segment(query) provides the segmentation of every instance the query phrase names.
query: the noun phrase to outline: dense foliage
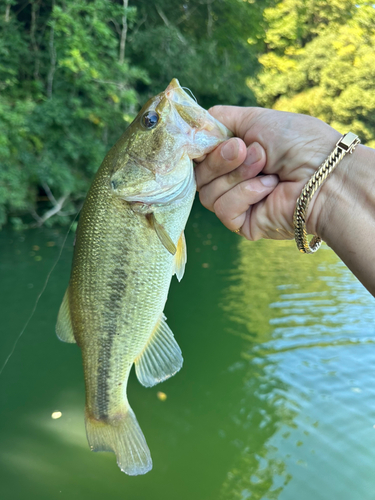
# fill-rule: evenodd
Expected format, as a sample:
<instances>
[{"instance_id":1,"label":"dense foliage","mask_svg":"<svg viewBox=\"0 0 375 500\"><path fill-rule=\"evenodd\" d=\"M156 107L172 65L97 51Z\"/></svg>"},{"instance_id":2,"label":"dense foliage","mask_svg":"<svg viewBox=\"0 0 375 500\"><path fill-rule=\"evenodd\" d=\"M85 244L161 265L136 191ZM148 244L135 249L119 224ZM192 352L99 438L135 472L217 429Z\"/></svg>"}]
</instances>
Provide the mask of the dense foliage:
<instances>
[{"instance_id":1,"label":"dense foliage","mask_svg":"<svg viewBox=\"0 0 375 500\"><path fill-rule=\"evenodd\" d=\"M332 0L328 2L321 0L284 0L273 7L265 10L264 15L269 27L265 38L266 50L258 59L264 68L256 81L250 79L249 83L255 91L260 104L282 110L308 114L321 118L343 133L350 130L358 134L366 145L375 147L375 10L373 2L363 2L352 0Z\"/></svg>"},{"instance_id":2,"label":"dense foliage","mask_svg":"<svg viewBox=\"0 0 375 500\"><path fill-rule=\"evenodd\" d=\"M17 227L26 222L40 224L66 223L68 215L76 211L85 195L89 183L107 151L121 134L146 99L164 88L173 77L178 77L182 85L189 86L205 108L217 102L245 105L259 104L318 116L343 131L351 129L370 144L375 144L375 99L374 86L375 60L375 10L369 2L310 0L183 0L5 0L0 5L0 226L8 219Z\"/></svg>"},{"instance_id":3,"label":"dense foliage","mask_svg":"<svg viewBox=\"0 0 375 500\"><path fill-rule=\"evenodd\" d=\"M0 43L0 223L5 222L5 211L9 210L12 214L28 212L40 223L55 211L63 215L73 209L71 201L84 196L89 180L100 164L106 150L116 139L129 121L138 104L134 86L137 80L146 80L145 71L119 60L119 42L111 24L111 18L121 20L123 9L117 4L103 0L77 0L64 3L37 0L30 2L13 2L3 5L0 19L2 32ZM41 219L36 210L36 202L40 194L49 196L52 207ZM66 200L65 211L58 210ZM129 11L129 19L135 14L133 9Z\"/></svg>"},{"instance_id":4,"label":"dense foliage","mask_svg":"<svg viewBox=\"0 0 375 500\"><path fill-rule=\"evenodd\" d=\"M262 10L266 0L255 3L232 0L204 1L188 0L184 3L174 0L140 1L117 0L5 0L0 7L0 227L9 212L12 224L21 225L20 215L29 214L40 224L66 220L66 215L76 210L86 191L89 182L108 149L122 133L146 98L161 91L174 76L178 77L183 85L190 86L200 101L207 105L225 99L228 103L255 103L254 95L246 85L246 77L255 73L257 48L262 39ZM48 202L40 205L40 199Z\"/></svg>"},{"instance_id":5,"label":"dense foliage","mask_svg":"<svg viewBox=\"0 0 375 500\"><path fill-rule=\"evenodd\" d=\"M129 35L129 57L132 62L140 65L147 70L151 82L147 90L152 94L158 93L176 75L182 84L191 88L201 105L207 107L219 102L250 105L256 102L253 94L246 85L246 78L250 75L255 75L258 68L257 55L262 50L264 36L263 9L270 3L265 0L258 1L230 0L189 0L183 1L159 0L153 3L154 8L150 9L150 0L138 0L136 3L139 28Z\"/></svg>"}]
</instances>

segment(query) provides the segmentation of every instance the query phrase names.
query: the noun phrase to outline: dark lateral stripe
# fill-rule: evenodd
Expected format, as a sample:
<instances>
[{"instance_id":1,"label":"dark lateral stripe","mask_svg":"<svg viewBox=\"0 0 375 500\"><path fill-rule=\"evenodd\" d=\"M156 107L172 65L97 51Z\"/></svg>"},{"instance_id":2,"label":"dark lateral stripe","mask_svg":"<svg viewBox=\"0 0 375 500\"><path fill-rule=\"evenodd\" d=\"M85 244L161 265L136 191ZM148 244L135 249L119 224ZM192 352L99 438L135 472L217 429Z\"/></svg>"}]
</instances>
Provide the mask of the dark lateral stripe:
<instances>
[{"instance_id":1,"label":"dark lateral stripe","mask_svg":"<svg viewBox=\"0 0 375 500\"><path fill-rule=\"evenodd\" d=\"M109 299L103 301L102 306L103 307L102 314L104 326L103 331L103 342L99 352L97 380L97 391L96 402L97 418L102 419L108 418L110 411L109 380L112 358L112 350L114 339L117 333L118 325L118 319L127 285L127 274L121 266L112 272L105 286L109 293Z\"/></svg>"}]
</instances>

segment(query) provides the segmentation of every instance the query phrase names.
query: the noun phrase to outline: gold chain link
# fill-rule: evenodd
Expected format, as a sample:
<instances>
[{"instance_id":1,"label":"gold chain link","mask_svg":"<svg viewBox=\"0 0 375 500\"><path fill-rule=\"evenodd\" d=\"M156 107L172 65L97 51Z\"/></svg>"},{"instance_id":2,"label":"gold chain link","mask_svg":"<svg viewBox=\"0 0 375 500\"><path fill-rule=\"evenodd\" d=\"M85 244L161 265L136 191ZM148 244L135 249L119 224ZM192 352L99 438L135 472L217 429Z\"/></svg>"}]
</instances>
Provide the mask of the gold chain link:
<instances>
[{"instance_id":1,"label":"gold chain link","mask_svg":"<svg viewBox=\"0 0 375 500\"><path fill-rule=\"evenodd\" d=\"M340 138L331 154L322 164L305 185L297 201L293 219L295 239L299 251L303 253L313 253L317 251L321 245L322 239L318 236L314 236L309 244L306 227L306 215L309 204L312 198L317 190L347 153L352 154L356 146L360 143L360 139L354 134L350 132Z\"/></svg>"}]
</instances>

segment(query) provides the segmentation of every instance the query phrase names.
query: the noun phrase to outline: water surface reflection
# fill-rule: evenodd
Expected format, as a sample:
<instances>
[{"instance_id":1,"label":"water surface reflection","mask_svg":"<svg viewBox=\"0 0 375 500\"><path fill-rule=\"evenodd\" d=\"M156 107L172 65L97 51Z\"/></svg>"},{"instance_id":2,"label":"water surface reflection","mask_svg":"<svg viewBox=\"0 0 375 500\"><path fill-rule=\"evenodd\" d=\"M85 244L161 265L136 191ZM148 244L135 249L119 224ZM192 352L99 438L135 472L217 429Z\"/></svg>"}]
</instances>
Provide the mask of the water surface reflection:
<instances>
[{"instance_id":1,"label":"water surface reflection","mask_svg":"<svg viewBox=\"0 0 375 500\"><path fill-rule=\"evenodd\" d=\"M54 333L57 312L68 281L72 254L73 234L69 239L36 312L0 380L0 498L15 500L99 500L103 498L141 500L238 500L242 499L315 500L374 500L375 452L374 301L327 247L312 256L300 255L291 243L260 242L249 243L228 232L215 218L196 205L187 227L188 263L182 283L173 282L166 310L168 321L182 349L185 362L181 372L168 381L151 389L142 388L132 373L129 385L129 397L152 451L155 469L144 477L130 478L119 472L113 454L93 454L88 450L83 421L84 391L80 352L77 346L60 343ZM65 232L42 229L19 234L0 232L0 301L2 308L0 355L3 360L32 309L37 295L58 253ZM52 419L53 412L61 412L61 418ZM167 396L160 399L159 390Z\"/></svg>"},{"instance_id":2,"label":"water surface reflection","mask_svg":"<svg viewBox=\"0 0 375 500\"><path fill-rule=\"evenodd\" d=\"M222 308L233 321L229 332L243 339L241 361L230 368L242 374L242 398L233 412L233 420L242 438L238 452L221 490L221 499L300 499L302 490L304 499L372 499L375 485L375 383L374 365L375 357L374 300L356 280L331 250L326 247L312 257L298 254L290 242L278 243L263 241L251 244L241 240L238 260L222 300Z\"/></svg>"}]
</instances>

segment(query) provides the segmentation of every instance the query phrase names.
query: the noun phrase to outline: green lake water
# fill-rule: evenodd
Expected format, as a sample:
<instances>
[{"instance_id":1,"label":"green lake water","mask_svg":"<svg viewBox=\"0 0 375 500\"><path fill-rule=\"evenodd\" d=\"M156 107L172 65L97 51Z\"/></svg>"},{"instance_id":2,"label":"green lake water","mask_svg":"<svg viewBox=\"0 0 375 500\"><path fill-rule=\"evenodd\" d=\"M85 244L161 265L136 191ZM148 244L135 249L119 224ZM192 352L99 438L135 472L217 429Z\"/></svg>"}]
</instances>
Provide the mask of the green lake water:
<instances>
[{"instance_id":1,"label":"green lake water","mask_svg":"<svg viewBox=\"0 0 375 500\"><path fill-rule=\"evenodd\" d=\"M103 500L245 500L249 499L298 500L375 500L375 320L374 300L329 248L324 247L313 256L299 255L293 242L248 242L226 230L212 214L195 204L187 227L188 263L182 283L173 278L165 314L183 352L184 368L171 379L151 389L141 387L133 372L129 384L129 399L148 442L154 462L153 470L145 476L129 477L119 471L113 454L89 452L83 421L84 389L80 352L78 346L59 342L54 333L56 317L69 277L74 235L70 235L35 313L0 378L0 500ZM46 278L60 250L66 230L35 229L20 233L0 232L0 365L5 360L30 313ZM158 399L158 390L166 394L165 401ZM52 419L52 412L61 412L61 418Z\"/></svg>"}]
</instances>

